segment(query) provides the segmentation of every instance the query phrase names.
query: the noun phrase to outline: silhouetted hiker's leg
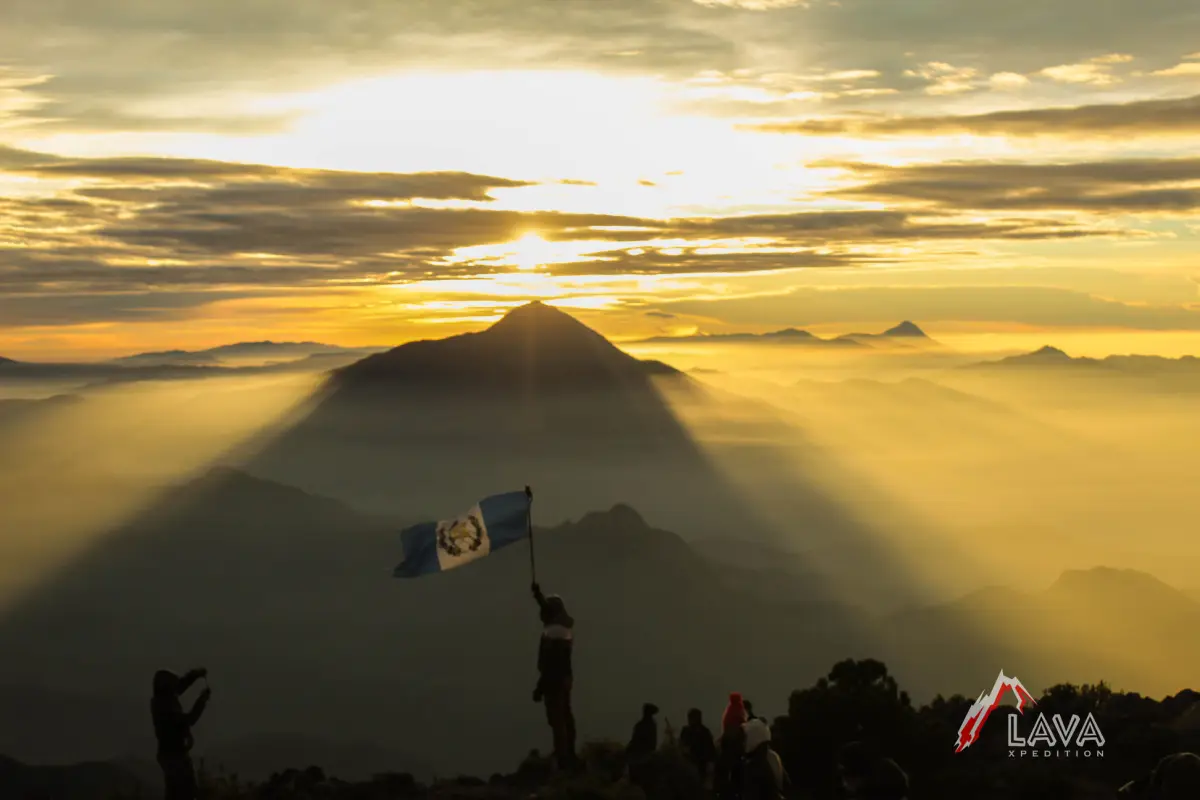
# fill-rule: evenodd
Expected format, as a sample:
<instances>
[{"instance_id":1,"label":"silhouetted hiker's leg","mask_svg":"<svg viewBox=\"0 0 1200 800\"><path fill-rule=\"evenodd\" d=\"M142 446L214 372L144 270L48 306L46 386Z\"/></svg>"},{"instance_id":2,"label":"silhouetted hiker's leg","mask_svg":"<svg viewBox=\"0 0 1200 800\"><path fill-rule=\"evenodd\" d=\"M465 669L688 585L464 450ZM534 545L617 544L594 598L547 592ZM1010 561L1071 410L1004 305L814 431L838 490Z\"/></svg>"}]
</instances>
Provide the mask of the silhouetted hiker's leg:
<instances>
[{"instance_id":1,"label":"silhouetted hiker's leg","mask_svg":"<svg viewBox=\"0 0 1200 800\"><path fill-rule=\"evenodd\" d=\"M560 768L565 768L573 764L575 756L575 723L570 704L571 685L567 684L550 688L544 695L548 721L552 729L555 760Z\"/></svg>"},{"instance_id":2,"label":"silhouetted hiker's leg","mask_svg":"<svg viewBox=\"0 0 1200 800\"><path fill-rule=\"evenodd\" d=\"M169 757L159 760L163 771L165 788L164 800L196 800L197 791L196 778L193 766L190 757Z\"/></svg>"},{"instance_id":3,"label":"silhouetted hiker's leg","mask_svg":"<svg viewBox=\"0 0 1200 800\"><path fill-rule=\"evenodd\" d=\"M546 711L547 721L551 728L553 743L553 752L556 763L561 763L561 755L564 745L564 726L562 722L562 715L561 692L556 686L546 690L543 698Z\"/></svg>"},{"instance_id":4,"label":"silhouetted hiker's leg","mask_svg":"<svg viewBox=\"0 0 1200 800\"><path fill-rule=\"evenodd\" d=\"M564 688L563 702L564 726L565 739L564 743L565 755L569 764L574 764L576 757L576 725L571 704L571 694L572 686L569 681Z\"/></svg>"}]
</instances>

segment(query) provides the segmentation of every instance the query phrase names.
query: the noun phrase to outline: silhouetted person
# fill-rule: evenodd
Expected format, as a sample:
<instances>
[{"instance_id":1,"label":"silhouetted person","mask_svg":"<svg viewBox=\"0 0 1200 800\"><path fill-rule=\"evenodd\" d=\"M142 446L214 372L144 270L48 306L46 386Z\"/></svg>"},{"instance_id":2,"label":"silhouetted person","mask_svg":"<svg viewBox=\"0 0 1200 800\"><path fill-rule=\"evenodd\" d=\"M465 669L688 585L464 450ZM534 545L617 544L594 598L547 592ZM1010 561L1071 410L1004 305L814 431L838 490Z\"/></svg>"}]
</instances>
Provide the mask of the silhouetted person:
<instances>
[{"instance_id":1,"label":"silhouetted person","mask_svg":"<svg viewBox=\"0 0 1200 800\"><path fill-rule=\"evenodd\" d=\"M762 718L753 718L744 725L746 755L743 770L743 800L782 800L787 782L787 777L780 758L771 747L771 733L769 725Z\"/></svg>"},{"instance_id":2,"label":"silhouetted person","mask_svg":"<svg viewBox=\"0 0 1200 800\"><path fill-rule=\"evenodd\" d=\"M631 739L626 749L627 756L632 759L644 758L654 753L658 748L658 740L657 723L654 716L659 712L658 707L652 703L643 704L642 717L635 725Z\"/></svg>"},{"instance_id":3,"label":"silhouetted person","mask_svg":"<svg viewBox=\"0 0 1200 800\"><path fill-rule=\"evenodd\" d=\"M194 741L191 729L201 717L211 696L211 690L206 687L188 713L184 711L179 697L197 680L207 675L206 669L193 669L181 677L167 670L160 670L154 676L151 708L153 723L158 744L157 759L163 771L165 787L165 800L195 800L197 787L195 774L190 755Z\"/></svg>"},{"instance_id":4,"label":"silhouetted person","mask_svg":"<svg viewBox=\"0 0 1200 800\"><path fill-rule=\"evenodd\" d=\"M574 620L567 612L562 598L556 595L544 596L538 584L534 583L531 590L538 604L543 628L539 643L538 662L539 679L533 695L535 701L544 703L548 722L552 730L555 761L561 769L575 765L575 722L571 706L573 633Z\"/></svg>"},{"instance_id":5,"label":"silhouetted person","mask_svg":"<svg viewBox=\"0 0 1200 800\"><path fill-rule=\"evenodd\" d=\"M714 790L719 798L726 800L735 800L740 797L742 785L742 769L745 751L743 725L748 720L742 696L737 692L731 692L729 702L722 716L717 765L714 777Z\"/></svg>"},{"instance_id":6,"label":"silhouetted person","mask_svg":"<svg viewBox=\"0 0 1200 800\"><path fill-rule=\"evenodd\" d=\"M908 796L908 778L905 772L893 761L880 755L874 748L864 742L851 742L840 749L838 760L838 771L848 800L906 800Z\"/></svg>"},{"instance_id":7,"label":"silhouetted person","mask_svg":"<svg viewBox=\"0 0 1200 800\"><path fill-rule=\"evenodd\" d=\"M761 718L755 714L751 701L744 699L743 701L743 705L746 711L747 721L753 721Z\"/></svg>"},{"instance_id":8,"label":"silhouetted person","mask_svg":"<svg viewBox=\"0 0 1200 800\"><path fill-rule=\"evenodd\" d=\"M702 712L698 709L694 708L688 711L688 723L682 730L679 737L679 742L685 757L697 770L702 780L706 779L709 767L715 763L717 758L717 752L712 732L703 724Z\"/></svg>"},{"instance_id":9,"label":"silhouetted person","mask_svg":"<svg viewBox=\"0 0 1200 800\"><path fill-rule=\"evenodd\" d=\"M648 789L650 762L658 748L658 731L655 716L659 710L657 706L647 702L643 707L641 719L635 724L631 738L626 748L630 779L632 783L644 789Z\"/></svg>"}]
</instances>

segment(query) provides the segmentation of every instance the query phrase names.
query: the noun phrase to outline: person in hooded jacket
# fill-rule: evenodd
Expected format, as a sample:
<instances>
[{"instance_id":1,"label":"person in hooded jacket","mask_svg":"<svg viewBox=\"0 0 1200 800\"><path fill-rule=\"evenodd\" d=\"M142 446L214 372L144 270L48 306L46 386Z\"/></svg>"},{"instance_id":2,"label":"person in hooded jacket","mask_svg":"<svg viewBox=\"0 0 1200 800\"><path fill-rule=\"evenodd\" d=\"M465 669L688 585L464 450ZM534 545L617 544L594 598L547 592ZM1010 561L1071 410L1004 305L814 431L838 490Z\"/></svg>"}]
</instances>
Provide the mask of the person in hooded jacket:
<instances>
[{"instance_id":1,"label":"person in hooded jacket","mask_svg":"<svg viewBox=\"0 0 1200 800\"><path fill-rule=\"evenodd\" d=\"M165 800L195 800L197 788L195 772L190 755L194 742L191 729L201 717L211 696L211 690L206 687L188 713L183 711L180 696L198 680L208 674L203 668L190 670L181 677L170 671L160 670L154 675L151 705L152 720L157 740L157 760L163 772L165 788Z\"/></svg>"},{"instance_id":2,"label":"person in hooded jacket","mask_svg":"<svg viewBox=\"0 0 1200 800\"><path fill-rule=\"evenodd\" d=\"M714 790L720 800L738 800L741 791L743 758L745 751L743 726L748 719L742 696L737 692L732 692L729 697L729 702L722 716L717 762L714 778Z\"/></svg>"},{"instance_id":3,"label":"person in hooded jacket","mask_svg":"<svg viewBox=\"0 0 1200 800\"><path fill-rule=\"evenodd\" d=\"M648 790L651 770L651 762L659 746L657 724L655 717L659 710L653 703L645 703L643 707L642 716L634 727L631 739L626 748L630 781L636 785Z\"/></svg>"},{"instance_id":4,"label":"person in hooded jacket","mask_svg":"<svg viewBox=\"0 0 1200 800\"><path fill-rule=\"evenodd\" d=\"M539 679L533 694L534 701L544 703L548 722L552 731L555 760L561 770L576 765L575 745L576 741L575 721L571 705L573 674L572 661L574 620L567 612L562 598L557 595L545 596L536 582L531 589L538 604L543 630L539 641L538 662Z\"/></svg>"},{"instance_id":5,"label":"person in hooded jacket","mask_svg":"<svg viewBox=\"0 0 1200 800\"><path fill-rule=\"evenodd\" d=\"M771 731L767 722L759 717L748 721L744 726L746 755L743 770L742 800L782 800L788 779L779 755L771 748Z\"/></svg>"},{"instance_id":6,"label":"person in hooded jacket","mask_svg":"<svg viewBox=\"0 0 1200 800\"><path fill-rule=\"evenodd\" d=\"M654 754L658 748L658 738L657 723L655 717L660 710L654 703L644 703L642 712L642 716L634 727L631 739L626 748L626 753L631 761L646 758Z\"/></svg>"},{"instance_id":7,"label":"person in hooded jacket","mask_svg":"<svg viewBox=\"0 0 1200 800\"><path fill-rule=\"evenodd\" d=\"M693 765L699 774L702 781L706 780L709 766L715 763L717 759L717 752L712 732L703 722L703 716L700 709L693 708L688 711L688 724L682 729L679 739L680 746L686 759Z\"/></svg>"}]
</instances>

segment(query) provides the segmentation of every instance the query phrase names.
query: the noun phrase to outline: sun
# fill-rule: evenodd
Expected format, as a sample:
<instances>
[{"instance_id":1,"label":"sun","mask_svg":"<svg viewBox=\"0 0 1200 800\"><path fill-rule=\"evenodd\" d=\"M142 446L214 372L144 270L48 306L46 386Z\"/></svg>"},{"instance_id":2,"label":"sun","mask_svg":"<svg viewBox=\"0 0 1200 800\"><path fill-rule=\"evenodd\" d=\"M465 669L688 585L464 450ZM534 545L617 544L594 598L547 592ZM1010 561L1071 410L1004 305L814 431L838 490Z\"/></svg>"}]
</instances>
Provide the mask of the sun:
<instances>
[{"instance_id":1,"label":"sun","mask_svg":"<svg viewBox=\"0 0 1200 800\"><path fill-rule=\"evenodd\" d=\"M548 242L536 233L530 231L510 245L511 250L509 255L513 264L521 271L532 271L556 260L555 248Z\"/></svg>"}]
</instances>

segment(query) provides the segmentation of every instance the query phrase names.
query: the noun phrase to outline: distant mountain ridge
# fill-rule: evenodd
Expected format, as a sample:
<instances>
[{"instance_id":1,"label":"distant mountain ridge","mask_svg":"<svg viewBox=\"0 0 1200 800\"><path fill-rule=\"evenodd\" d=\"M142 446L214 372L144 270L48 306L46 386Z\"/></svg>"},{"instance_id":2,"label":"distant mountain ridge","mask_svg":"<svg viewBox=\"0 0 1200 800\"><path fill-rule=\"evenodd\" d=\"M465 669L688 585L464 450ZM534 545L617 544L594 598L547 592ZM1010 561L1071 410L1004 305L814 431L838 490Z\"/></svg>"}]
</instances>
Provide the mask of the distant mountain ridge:
<instances>
[{"instance_id":1,"label":"distant mountain ridge","mask_svg":"<svg viewBox=\"0 0 1200 800\"><path fill-rule=\"evenodd\" d=\"M346 347L310 341L296 342L265 341L239 342L193 351L179 349L140 353L113 359L111 363L130 365L192 365L197 364L220 365L226 359L300 359L317 355L344 354L348 356L363 356L386 349L381 347Z\"/></svg>"},{"instance_id":2,"label":"distant mountain ridge","mask_svg":"<svg viewBox=\"0 0 1200 800\"><path fill-rule=\"evenodd\" d=\"M869 346L864 340L899 340L907 339L933 341L918 326L910 321L905 321L881 333L872 334L858 333L846 334L831 338L820 337L806 330L791 327L765 333L700 333L684 336L659 336L643 340L639 343L651 344L674 343L766 343L816 347L852 348Z\"/></svg>"},{"instance_id":3,"label":"distant mountain ridge","mask_svg":"<svg viewBox=\"0 0 1200 800\"><path fill-rule=\"evenodd\" d=\"M975 370L1066 368L1070 369L1105 370L1130 373L1169 372L1200 372L1200 358L1190 355L1175 358L1153 355L1110 355L1103 358L1073 357L1057 347L1046 345L1032 352L1011 356L996 360L967 365L962 368Z\"/></svg>"},{"instance_id":4,"label":"distant mountain ridge","mask_svg":"<svg viewBox=\"0 0 1200 800\"><path fill-rule=\"evenodd\" d=\"M1065 570L1047 589L1028 593L1000 586L977 590L953 602L902 612L891 617L885 627L894 647L919 663L921 651L946 654L931 665L927 660L919 667L927 676L941 681L954 674L985 673L1001 667L1024 678L1061 674L1103 676L1115 686L1152 692L1169 691L1172 685L1183 685L1188 679L1184 665L1200 661L1200 644L1191 633L1200 628L1200 603L1153 576L1137 570L1105 567ZM990 633L973 648L958 647L955 643L981 629ZM1170 651L1165 660L1140 658L1138 653Z\"/></svg>"},{"instance_id":5,"label":"distant mountain ridge","mask_svg":"<svg viewBox=\"0 0 1200 800\"><path fill-rule=\"evenodd\" d=\"M117 796L142 796L148 788L139 777L115 763L97 762L57 766L34 766L0 755L0 787L6 800L22 800L26 798L51 798L55 800L95 800Z\"/></svg>"},{"instance_id":6,"label":"distant mountain ridge","mask_svg":"<svg viewBox=\"0 0 1200 800\"><path fill-rule=\"evenodd\" d=\"M73 382L78 384L190 379L295 372L325 372L344 366L379 350L375 348L358 349L317 346L316 350L307 351L308 343L283 343L274 350L275 342L226 345L206 351L190 351L178 350L144 353L103 362L31 362L0 358L0 380L47 381ZM246 364L227 362L225 358L259 359L260 363ZM264 344L272 347L261 349Z\"/></svg>"}]
</instances>

